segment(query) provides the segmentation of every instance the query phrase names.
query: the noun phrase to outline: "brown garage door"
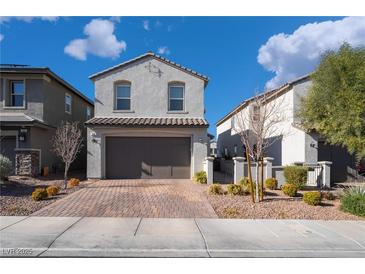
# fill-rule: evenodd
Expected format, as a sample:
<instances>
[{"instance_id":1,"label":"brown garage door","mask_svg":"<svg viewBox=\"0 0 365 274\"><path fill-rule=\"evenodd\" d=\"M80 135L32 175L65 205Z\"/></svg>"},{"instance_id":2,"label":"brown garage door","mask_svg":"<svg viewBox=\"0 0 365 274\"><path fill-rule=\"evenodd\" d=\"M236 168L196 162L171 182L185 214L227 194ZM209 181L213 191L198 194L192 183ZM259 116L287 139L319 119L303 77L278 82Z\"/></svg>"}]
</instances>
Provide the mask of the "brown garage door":
<instances>
[{"instance_id":1,"label":"brown garage door","mask_svg":"<svg viewBox=\"0 0 365 274\"><path fill-rule=\"evenodd\" d=\"M190 146L190 138L141 137L106 137L106 177L112 179L120 178L125 179L152 178L175 178L179 179L190 178L190 163L191 159Z\"/></svg>"}]
</instances>

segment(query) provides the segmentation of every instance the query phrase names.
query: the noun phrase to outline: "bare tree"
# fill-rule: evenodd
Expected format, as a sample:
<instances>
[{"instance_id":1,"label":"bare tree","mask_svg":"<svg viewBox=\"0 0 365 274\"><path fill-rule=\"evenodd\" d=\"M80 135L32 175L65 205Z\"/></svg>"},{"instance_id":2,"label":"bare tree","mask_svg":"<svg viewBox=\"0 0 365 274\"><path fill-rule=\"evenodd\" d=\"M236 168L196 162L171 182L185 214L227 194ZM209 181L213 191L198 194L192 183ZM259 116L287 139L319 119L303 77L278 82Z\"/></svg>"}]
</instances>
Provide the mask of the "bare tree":
<instances>
[{"instance_id":1,"label":"bare tree","mask_svg":"<svg viewBox=\"0 0 365 274\"><path fill-rule=\"evenodd\" d=\"M78 122L62 122L60 126L56 130L56 132L51 141L52 146L53 148L53 152L63 161L65 166L64 173L64 188L67 189L67 176L69 168L73 161L75 160L83 145L82 142L83 141L81 129L79 127Z\"/></svg>"},{"instance_id":2,"label":"bare tree","mask_svg":"<svg viewBox=\"0 0 365 274\"><path fill-rule=\"evenodd\" d=\"M264 155L267 149L286 134L284 131L284 127L280 127L279 124L285 121L286 108L284 104L284 96L280 96L275 92L265 92L267 93L257 94L251 99L245 102L243 106L236 111L233 128L239 134L241 141L245 148L248 165L249 178L251 182L251 191L253 187L251 169L252 166L251 159L256 162L256 178L255 197L252 191L251 192L253 201L259 201L263 200L263 161ZM260 168L261 170L261 177L260 174Z\"/></svg>"}]
</instances>

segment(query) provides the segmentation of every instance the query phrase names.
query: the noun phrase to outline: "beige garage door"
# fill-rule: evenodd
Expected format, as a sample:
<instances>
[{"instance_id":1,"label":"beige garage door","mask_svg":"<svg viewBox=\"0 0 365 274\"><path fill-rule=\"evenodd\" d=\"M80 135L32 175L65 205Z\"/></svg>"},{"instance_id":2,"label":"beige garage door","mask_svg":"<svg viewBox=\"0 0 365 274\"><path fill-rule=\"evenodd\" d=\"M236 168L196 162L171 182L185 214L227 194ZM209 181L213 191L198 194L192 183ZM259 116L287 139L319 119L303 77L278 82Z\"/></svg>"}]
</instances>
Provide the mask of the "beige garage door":
<instances>
[{"instance_id":1,"label":"beige garage door","mask_svg":"<svg viewBox=\"0 0 365 274\"><path fill-rule=\"evenodd\" d=\"M106 177L112 179L130 179L149 178L168 179L166 178L186 179L190 178L190 165L191 161L190 142L190 138L144 137L106 137Z\"/></svg>"}]
</instances>

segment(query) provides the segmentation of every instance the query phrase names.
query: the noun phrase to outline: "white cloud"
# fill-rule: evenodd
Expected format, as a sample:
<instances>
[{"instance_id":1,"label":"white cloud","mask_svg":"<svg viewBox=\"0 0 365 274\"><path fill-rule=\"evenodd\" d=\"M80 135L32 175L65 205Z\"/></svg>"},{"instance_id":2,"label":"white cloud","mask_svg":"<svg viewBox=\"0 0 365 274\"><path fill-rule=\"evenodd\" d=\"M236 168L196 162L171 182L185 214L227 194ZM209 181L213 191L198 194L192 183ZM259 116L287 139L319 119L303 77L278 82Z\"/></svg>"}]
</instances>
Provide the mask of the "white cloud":
<instances>
[{"instance_id":1,"label":"white cloud","mask_svg":"<svg viewBox=\"0 0 365 274\"><path fill-rule=\"evenodd\" d=\"M149 21L148 20L144 20L143 23L143 28L147 31L151 30L150 29Z\"/></svg>"},{"instance_id":2,"label":"white cloud","mask_svg":"<svg viewBox=\"0 0 365 274\"><path fill-rule=\"evenodd\" d=\"M280 33L269 38L265 45L261 46L257 59L260 64L267 70L276 73L274 77L266 83L266 89L274 88L284 83L311 72L319 63L321 55L328 50L336 50L341 46L343 42L347 42L353 46L365 45L365 17L347 17L343 19L335 21L328 21L317 23L312 23L301 26L291 34Z\"/></svg>"},{"instance_id":3,"label":"white cloud","mask_svg":"<svg viewBox=\"0 0 365 274\"><path fill-rule=\"evenodd\" d=\"M0 42L4 39L4 35L2 34L0 34Z\"/></svg>"},{"instance_id":4,"label":"white cloud","mask_svg":"<svg viewBox=\"0 0 365 274\"><path fill-rule=\"evenodd\" d=\"M83 39L74 39L64 48L64 52L69 55L77 59L82 60L87 60L87 54L93 54L100 57L115 58L119 57L122 52L126 50L126 42L122 40L118 41L114 33L114 23L109 20L98 19L94 19L84 27L84 34L88 36Z\"/></svg>"},{"instance_id":5,"label":"white cloud","mask_svg":"<svg viewBox=\"0 0 365 274\"><path fill-rule=\"evenodd\" d=\"M60 18L57 16L41 16L37 17L27 16L1 16L0 19L0 23L3 23L8 22L12 20L17 20L22 21L27 23L31 23L34 20L38 19L44 21L54 22L58 20Z\"/></svg>"},{"instance_id":6,"label":"white cloud","mask_svg":"<svg viewBox=\"0 0 365 274\"><path fill-rule=\"evenodd\" d=\"M169 55L170 53L170 51L168 47L166 46L162 46L160 47L159 47L157 51L159 53L157 54L162 54Z\"/></svg>"},{"instance_id":7,"label":"white cloud","mask_svg":"<svg viewBox=\"0 0 365 274\"><path fill-rule=\"evenodd\" d=\"M119 16L114 16L110 17L110 20L114 22L119 23L121 22L121 17Z\"/></svg>"}]
</instances>

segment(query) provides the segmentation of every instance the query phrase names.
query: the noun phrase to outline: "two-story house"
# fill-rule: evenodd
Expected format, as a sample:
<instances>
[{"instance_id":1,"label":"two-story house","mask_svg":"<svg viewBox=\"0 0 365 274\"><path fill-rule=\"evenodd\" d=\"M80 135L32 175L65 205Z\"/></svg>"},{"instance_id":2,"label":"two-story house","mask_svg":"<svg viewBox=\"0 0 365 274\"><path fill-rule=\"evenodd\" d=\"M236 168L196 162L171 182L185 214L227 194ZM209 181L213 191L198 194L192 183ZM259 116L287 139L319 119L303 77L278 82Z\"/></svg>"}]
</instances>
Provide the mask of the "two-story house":
<instances>
[{"instance_id":1,"label":"two-story house","mask_svg":"<svg viewBox=\"0 0 365 274\"><path fill-rule=\"evenodd\" d=\"M93 117L93 102L72 86L53 72L48 67L37 67L10 65L2 65L0 68L0 127L1 153L11 160L16 174L36 174L40 173L43 167L48 167L51 172L57 168L62 168L60 161L51 150L51 139L54 135L56 128L60 125L62 121L79 121L82 128L83 123ZM71 168L76 169L81 169L86 167L86 141L84 148ZM84 129L84 139L86 139L86 129Z\"/></svg>"},{"instance_id":2,"label":"two-story house","mask_svg":"<svg viewBox=\"0 0 365 274\"><path fill-rule=\"evenodd\" d=\"M346 149L340 147L327 144L325 139L313 131L309 132L304 130L300 125L300 119L297 114L302 98L306 96L310 90L311 82L310 76L304 76L272 90L266 91L269 96L278 102L277 113L279 113L283 121L276 125L277 130L270 130L274 135L268 137L276 140L265 152L266 157L274 157L273 166L283 166L296 163L315 164L319 161L328 161L332 162L331 173L331 181L343 181L356 176L356 164L355 157L347 153ZM238 122L245 114L245 112L254 111L254 102L253 98L249 98L241 103L216 123L218 154L219 157L230 158L236 156L245 157L244 150L240 139Z\"/></svg>"},{"instance_id":3,"label":"two-story house","mask_svg":"<svg viewBox=\"0 0 365 274\"><path fill-rule=\"evenodd\" d=\"M95 85L95 117L87 122L88 129L87 178L192 178L194 173L203 169L203 162L207 154L207 130L208 124L204 117L204 91L208 81L207 77L187 68L149 52L143 55L90 76Z\"/></svg>"}]
</instances>

